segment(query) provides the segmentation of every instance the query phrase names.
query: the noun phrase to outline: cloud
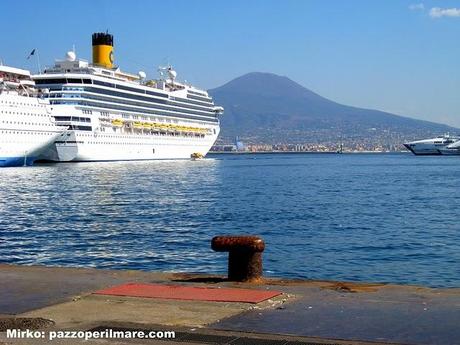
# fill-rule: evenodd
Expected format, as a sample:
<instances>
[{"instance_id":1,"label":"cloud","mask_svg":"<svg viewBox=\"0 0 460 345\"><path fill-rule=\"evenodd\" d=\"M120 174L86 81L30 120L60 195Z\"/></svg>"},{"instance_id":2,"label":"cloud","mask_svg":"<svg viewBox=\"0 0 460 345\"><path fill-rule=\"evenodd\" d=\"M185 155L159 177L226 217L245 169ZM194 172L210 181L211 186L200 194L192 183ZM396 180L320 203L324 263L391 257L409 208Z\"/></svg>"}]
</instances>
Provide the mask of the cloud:
<instances>
[{"instance_id":1,"label":"cloud","mask_svg":"<svg viewBox=\"0 0 460 345\"><path fill-rule=\"evenodd\" d=\"M443 8L435 7L431 9L429 13L430 17L434 18L449 17L460 17L460 9L456 8Z\"/></svg>"},{"instance_id":2,"label":"cloud","mask_svg":"<svg viewBox=\"0 0 460 345\"><path fill-rule=\"evenodd\" d=\"M419 3L417 4L413 4L409 5L409 9L415 11L415 10L419 10L423 11L425 8L424 4L423 3Z\"/></svg>"}]
</instances>

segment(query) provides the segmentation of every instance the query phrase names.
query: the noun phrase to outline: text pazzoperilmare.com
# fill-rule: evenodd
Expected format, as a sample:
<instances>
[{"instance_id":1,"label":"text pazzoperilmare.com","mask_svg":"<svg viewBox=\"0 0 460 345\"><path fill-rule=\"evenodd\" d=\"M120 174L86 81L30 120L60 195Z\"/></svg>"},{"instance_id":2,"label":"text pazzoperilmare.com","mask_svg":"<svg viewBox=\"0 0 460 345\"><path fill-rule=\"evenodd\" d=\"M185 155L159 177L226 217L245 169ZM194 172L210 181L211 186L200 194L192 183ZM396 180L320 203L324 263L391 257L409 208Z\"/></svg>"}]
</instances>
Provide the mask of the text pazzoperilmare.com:
<instances>
[{"instance_id":1,"label":"text pazzoperilmare.com","mask_svg":"<svg viewBox=\"0 0 460 345\"><path fill-rule=\"evenodd\" d=\"M155 331L133 330L130 331L126 330L121 331L121 330L106 329L101 331L73 331L69 330L51 331L38 331L14 329L7 329L7 338L18 339L46 339L50 340L59 339L82 339L86 340L95 339L175 339L175 331Z\"/></svg>"}]
</instances>

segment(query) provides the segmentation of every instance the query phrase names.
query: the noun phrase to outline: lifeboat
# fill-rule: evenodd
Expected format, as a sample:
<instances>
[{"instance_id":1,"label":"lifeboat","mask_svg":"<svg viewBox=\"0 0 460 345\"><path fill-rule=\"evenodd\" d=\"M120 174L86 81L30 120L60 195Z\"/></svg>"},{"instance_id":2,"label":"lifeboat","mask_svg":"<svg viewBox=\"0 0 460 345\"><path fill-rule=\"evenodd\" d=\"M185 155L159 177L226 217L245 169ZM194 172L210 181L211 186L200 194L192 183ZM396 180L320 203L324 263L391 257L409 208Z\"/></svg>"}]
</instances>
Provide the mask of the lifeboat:
<instances>
[{"instance_id":1,"label":"lifeboat","mask_svg":"<svg viewBox=\"0 0 460 345\"><path fill-rule=\"evenodd\" d=\"M122 127L124 122L122 121L124 120L119 119L115 119L111 121L112 125L116 127Z\"/></svg>"},{"instance_id":2,"label":"lifeboat","mask_svg":"<svg viewBox=\"0 0 460 345\"><path fill-rule=\"evenodd\" d=\"M136 128L143 128L143 123L138 121L136 121L133 123L133 127Z\"/></svg>"}]
</instances>

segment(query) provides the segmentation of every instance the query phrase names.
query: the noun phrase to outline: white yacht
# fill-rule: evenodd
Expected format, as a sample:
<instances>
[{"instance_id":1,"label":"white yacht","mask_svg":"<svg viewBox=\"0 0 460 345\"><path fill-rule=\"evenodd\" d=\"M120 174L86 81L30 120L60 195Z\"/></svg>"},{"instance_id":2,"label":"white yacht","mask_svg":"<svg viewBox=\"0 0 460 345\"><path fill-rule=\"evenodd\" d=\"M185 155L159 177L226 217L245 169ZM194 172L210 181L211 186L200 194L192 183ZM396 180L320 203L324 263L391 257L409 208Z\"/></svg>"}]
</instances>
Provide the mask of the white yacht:
<instances>
[{"instance_id":1,"label":"white yacht","mask_svg":"<svg viewBox=\"0 0 460 345\"><path fill-rule=\"evenodd\" d=\"M441 150L454 143L460 140L460 136L451 136L447 134L442 136L434 138L421 140L406 143L402 144L409 150L416 155L441 155Z\"/></svg>"},{"instance_id":2,"label":"white yacht","mask_svg":"<svg viewBox=\"0 0 460 345\"><path fill-rule=\"evenodd\" d=\"M29 71L13 67L0 65L0 167L31 165L38 159L50 144L54 142L57 136L65 131L65 127L58 126L54 121L55 113L45 95L46 90L37 91Z\"/></svg>"},{"instance_id":3,"label":"white yacht","mask_svg":"<svg viewBox=\"0 0 460 345\"><path fill-rule=\"evenodd\" d=\"M460 155L460 140L458 140L453 143L448 145L443 148L440 148L439 150L442 155Z\"/></svg>"},{"instance_id":4,"label":"white yacht","mask_svg":"<svg viewBox=\"0 0 460 345\"><path fill-rule=\"evenodd\" d=\"M217 138L220 130L219 117L223 112L223 107L215 106L207 91L177 81L177 75L171 66L160 69L161 78L154 80L147 80L144 71L137 74L126 73L113 65L113 36L107 33L96 33L92 35L93 53L93 63L77 58L74 51L68 52L64 60L56 61L54 67L46 69L43 74L32 76L39 88L47 89L50 103L60 109L60 115L55 117L56 123L67 127L68 131L60 135L55 141L53 149L48 151L47 159L53 161L101 161L124 160L181 159L205 156Z\"/></svg>"}]
</instances>

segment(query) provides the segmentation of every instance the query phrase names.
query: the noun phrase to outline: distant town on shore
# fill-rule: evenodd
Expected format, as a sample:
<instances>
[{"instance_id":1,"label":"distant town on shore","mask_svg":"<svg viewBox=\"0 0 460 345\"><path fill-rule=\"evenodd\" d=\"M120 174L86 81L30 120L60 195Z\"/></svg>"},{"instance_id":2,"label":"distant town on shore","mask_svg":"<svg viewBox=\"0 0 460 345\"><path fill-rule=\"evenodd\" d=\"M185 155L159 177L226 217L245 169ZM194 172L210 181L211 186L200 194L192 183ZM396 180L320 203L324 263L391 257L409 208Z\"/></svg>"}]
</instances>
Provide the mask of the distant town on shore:
<instances>
[{"instance_id":1,"label":"distant town on shore","mask_svg":"<svg viewBox=\"0 0 460 345\"><path fill-rule=\"evenodd\" d=\"M234 79L222 86L209 91L215 103L223 106L225 111L221 119L221 134L211 151L216 152L279 152L397 152L406 151L403 145L404 142L433 137L449 133L453 135L460 133L459 129L442 124L410 118L376 110L359 108L340 104L325 98L302 86L286 77L268 73L253 72Z\"/></svg>"}]
</instances>

